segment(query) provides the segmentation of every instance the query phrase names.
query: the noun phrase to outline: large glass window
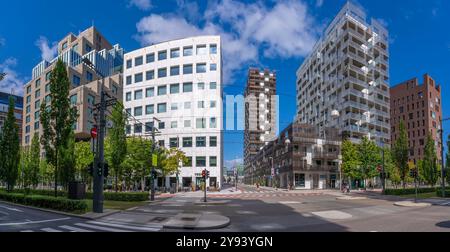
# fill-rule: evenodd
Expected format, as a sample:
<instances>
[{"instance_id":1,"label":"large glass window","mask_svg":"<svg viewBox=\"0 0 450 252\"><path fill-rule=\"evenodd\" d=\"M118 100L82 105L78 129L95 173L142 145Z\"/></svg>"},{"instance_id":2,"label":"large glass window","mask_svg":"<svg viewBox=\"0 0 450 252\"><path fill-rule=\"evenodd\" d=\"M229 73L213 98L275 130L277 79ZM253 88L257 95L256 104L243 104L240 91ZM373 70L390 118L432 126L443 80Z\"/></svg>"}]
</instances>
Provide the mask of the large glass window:
<instances>
[{"instance_id":1,"label":"large glass window","mask_svg":"<svg viewBox=\"0 0 450 252\"><path fill-rule=\"evenodd\" d=\"M46 81L49 81L51 77L51 72L47 72L45 78Z\"/></svg>"},{"instance_id":2,"label":"large glass window","mask_svg":"<svg viewBox=\"0 0 450 252\"><path fill-rule=\"evenodd\" d=\"M135 83L139 83L143 81L143 74L141 73L137 74L136 73L134 77L135 79Z\"/></svg>"},{"instance_id":3,"label":"large glass window","mask_svg":"<svg viewBox=\"0 0 450 252\"><path fill-rule=\"evenodd\" d=\"M147 71L146 74L146 80L153 80L155 78L155 74L154 70L149 70L151 71Z\"/></svg>"},{"instance_id":4,"label":"large glass window","mask_svg":"<svg viewBox=\"0 0 450 252\"><path fill-rule=\"evenodd\" d=\"M127 135L131 134L131 125L126 125L126 133Z\"/></svg>"},{"instance_id":5,"label":"large glass window","mask_svg":"<svg viewBox=\"0 0 450 252\"><path fill-rule=\"evenodd\" d=\"M185 148L192 147L193 145L193 141L192 137L184 137L183 140L183 147Z\"/></svg>"},{"instance_id":6,"label":"large glass window","mask_svg":"<svg viewBox=\"0 0 450 252\"><path fill-rule=\"evenodd\" d=\"M171 49L171 58L176 58L180 57L180 49L178 48L174 48L176 49Z\"/></svg>"},{"instance_id":7,"label":"large glass window","mask_svg":"<svg viewBox=\"0 0 450 252\"><path fill-rule=\"evenodd\" d=\"M204 90L205 88L205 83L199 83L197 84L198 90Z\"/></svg>"},{"instance_id":8,"label":"large glass window","mask_svg":"<svg viewBox=\"0 0 450 252\"><path fill-rule=\"evenodd\" d=\"M26 101L27 104L31 102L31 96L27 96Z\"/></svg>"},{"instance_id":9,"label":"large glass window","mask_svg":"<svg viewBox=\"0 0 450 252\"><path fill-rule=\"evenodd\" d=\"M142 116L142 106L138 107L135 107L134 110L134 116Z\"/></svg>"},{"instance_id":10,"label":"large glass window","mask_svg":"<svg viewBox=\"0 0 450 252\"><path fill-rule=\"evenodd\" d=\"M147 105L146 108L146 115L154 114L154 105Z\"/></svg>"},{"instance_id":11,"label":"large glass window","mask_svg":"<svg viewBox=\"0 0 450 252\"><path fill-rule=\"evenodd\" d=\"M177 111L178 109L178 103L172 103L171 106L171 110L173 111Z\"/></svg>"},{"instance_id":12,"label":"large glass window","mask_svg":"<svg viewBox=\"0 0 450 252\"><path fill-rule=\"evenodd\" d=\"M171 84L170 87L170 93L172 94L176 94L180 92L180 89L179 84Z\"/></svg>"},{"instance_id":13,"label":"large glass window","mask_svg":"<svg viewBox=\"0 0 450 252\"><path fill-rule=\"evenodd\" d=\"M159 61L167 59L167 51L159 51L158 54L158 59Z\"/></svg>"},{"instance_id":14,"label":"large glass window","mask_svg":"<svg viewBox=\"0 0 450 252\"><path fill-rule=\"evenodd\" d=\"M154 125L154 123L152 122L146 122L145 125L145 132L152 132Z\"/></svg>"},{"instance_id":15,"label":"large glass window","mask_svg":"<svg viewBox=\"0 0 450 252\"><path fill-rule=\"evenodd\" d=\"M160 68L162 69L158 69L158 78L168 77L167 76L167 68Z\"/></svg>"},{"instance_id":16,"label":"large glass window","mask_svg":"<svg viewBox=\"0 0 450 252\"><path fill-rule=\"evenodd\" d=\"M210 101L210 108L216 108L216 101Z\"/></svg>"},{"instance_id":17,"label":"large glass window","mask_svg":"<svg viewBox=\"0 0 450 252\"><path fill-rule=\"evenodd\" d=\"M209 162L209 166L212 167L217 167L217 157L215 156L211 156Z\"/></svg>"},{"instance_id":18,"label":"large glass window","mask_svg":"<svg viewBox=\"0 0 450 252\"><path fill-rule=\"evenodd\" d=\"M46 93L50 91L50 84L46 84L45 87L45 91Z\"/></svg>"},{"instance_id":19,"label":"large glass window","mask_svg":"<svg viewBox=\"0 0 450 252\"><path fill-rule=\"evenodd\" d=\"M209 146L212 147L217 147L217 138L216 136L212 136L211 135L210 140Z\"/></svg>"},{"instance_id":20,"label":"large glass window","mask_svg":"<svg viewBox=\"0 0 450 252\"><path fill-rule=\"evenodd\" d=\"M131 60L127 60L126 64L127 68L128 69L132 68L132 60L130 59Z\"/></svg>"},{"instance_id":21,"label":"large glass window","mask_svg":"<svg viewBox=\"0 0 450 252\"><path fill-rule=\"evenodd\" d=\"M126 85L128 85L132 84L132 76L127 76L126 79Z\"/></svg>"},{"instance_id":22,"label":"large glass window","mask_svg":"<svg viewBox=\"0 0 450 252\"><path fill-rule=\"evenodd\" d=\"M146 61L147 65L149 63L151 63L155 61L155 55L154 53L150 53L146 55Z\"/></svg>"},{"instance_id":23,"label":"large glass window","mask_svg":"<svg viewBox=\"0 0 450 252\"><path fill-rule=\"evenodd\" d=\"M188 74L192 74L193 72L193 65L191 64L186 64L188 65L183 65L183 73L184 75Z\"/></svg>"},{"instance_id":24,"label":"large glass window","mask_svg":"<svg viewBox=\"0 0 450 252\"><path fill-rule=\"evenodd\" d=\"M211 44L210 47L210 54L217 54L217 45L215 44Z\"/></svg>"},{"instance_id":25,"label":"large glass window","mask_svg":"<svg viewBox=\"0 0 450 252\"><path fill-rule=\"evenodd\" d=\"M206 167L206 157L196 157L196 167Z\"/></svg>"},{"instance_id":26,"label":"large glass window","mask_svg":"<svg viewBox=\"0 0 450 252\"><path fill-rule=\"evenodd\" d=\"M180 73L180 67L178 66L172 66L170 69L170 75L173 76L178 76Z\"/></svg>"},{"instance_id":27,"label":"large glass window","mask_svg":"<svg viewBox=\"0 0 450 252\"><path fill-rule=\"evenodd\" d=\"M165 122L159 122L158 127L160 129L165 129Z\"/></svg>"},{"instance_id":28,"label":"large glass window","mask_svg":"<svg viewBox=\"0 0 450 252\"><path fill-rule=\"evenodd\" d=\"M169 144L170 148L178 148L178 138L170 138L169 140Z\"/></svg>"},{"instance_id":29,"label":"large glass window","mask_svg":"<svg viewBox=\"0 0 450 252\"><path fill-rule=\"evenodd\" d=\"M159 86L158 89L158 96L165 95L167 94L167 86Z\"/></svg>"},{"instance_id":30,"label":"large glass window","mask_svg":"<svg viewBox=\"0 0 450 252\"><path fill-rule=\"evenodd\" d=\"M140 134L141 132L142 134L142 124L138 123L139 124L135 124L134 128L135 127L134 133Z\"/></svg>"},{"instance_id":31,"label":"large glass window","mask_svg":"<svg viewBox=\"0 0 450 252\"><path fill-rule=\"evenodd\" d=\"M76 105L77 103L77 95L73 95L70 97L70 101L71 105Z\"/></svg>"},{"instance_id":32,"label":"large glass window","mask_svg":"<svg viewBox=\"0 0 450 252\"><path fill-rule=\"evenodd\" d=\"M28 86L27 89L27 94L30 94L32 88L30 87L32 86Z\"/></svg>"},{"instance_id":33,"label":"large glass window","mask_svg":"<svg viewBox=\"0 0 450 252\"><path fill-rule=\"evenodd\" d=\"M206 119L204 118L197 118L196 121L196 128L198 129L202 129L206 128Z\"/></svg>"},{"instance_id":34,"label":"large glass window","mask_svg":"<svg viewBox=\"0 0 450 252\"><path fill-rule=\"evenodd\" d=\"M184 83L183 86L183 92L185 93L194 91L193 90L193 84L191 83Z\"/></svg>"},{"instance_id":35,"label":"large glass window","mask_svg":"<svg viewBox=\"0 0 450 252\"><path fill-rule=\"evenodd\" d=\"M142 90L138 90L136 91L135 91L134 95L134 99L137 100L139 100L143 98L143 92Z\"/></svg>"},{"instance_id":36,"label":"large glass window","mask_svg":"<svg viewBox=\"0 0 450 252\"><path fill-rule=\"evenodd\" d=\"M126 101L131 101L132 99L132 93L131 92L127 92L126 95Z\"/></svg>"},{"instance_id":37,"label":"large glass window","mask_svg":"<svg viewBox=\"0 0 450 252\"><path fill-rule=\"evenodd\" d=\"M72 84L76 86L79 86L81 82L81 80L79 76L75 75L73 75Z\"/></svg>"},{"instance_id":38,"label":"large glass window","mask_svg":"<svg viewBox=\"0 0 450 252\"><path fill-rule=\"evenodd\" d=\"M183 56L192 56L193 54L193 47L191 46L187 47L184 47L183 50Z\"/></svg>"},{"instance_id":39,"label":"large glass window","mask_svg":"<svg viewBox=\"0 0 450 252\"><path fill-rule=\"evenodd\" d=\"M210 85L210 89L213 90L217 89L217 83L215 82L211 82Z\"/></svg>"},{"instance_id":40,"label":"large glass window","mask_svg":"<svg viewBox=\"0 0 450 252\"><path fill-rule=\"evenodd\" d=\"M199 55L207 55L207 49L206 45L199 45L197 46L197 50L196 54Z\"/></svg>"},{"instance_id":41,"label":"large glass window","mask_svg":"<svg viewBox=\"0 0 450 252\"><path fill-rule=\"evenodd\" d=\"M206 67L206 63L199 63L201 64L197 64L196 67L196 73L206 73L207 69Z\"/></svg>"},{"instance_id":42,"label":"large glass window","mask_svg":"<svg viewBox=\"0 0 450 252\"><path fill-rule=\"evenodd\" d=\"M210 71L217 71L217 64L213 63L215 64L210 64Z\"/></svg>"},{"instance_id":43,"label":"large glass window","mask_svg":"<svg viewBox=\"0 0 450 252\"><path fill-rule=\"evenodd\" d=\"M86 73L86 77L87 81L91 82L92 80L93 82L93 74L91 72L87 71Z\"/></svg>"},{"instance_id":44,"label":"large glass window","mask_svg":"<svg viewBox=\"0 0 450 252\"><path fill-rule=\"evenodd\" d=\"M147 88L146 91L146 97L148 98L149 97L153 97L154 95L154 88L153 87L151 88Z\"/></svg>"},{"instance_id":45,"label":"large glass window","mask_svg":"<svg viewBox=\"0 0 450 252\"><path fill-rule=\"evenodd\" d=\"M136 57L135 60L135 66L138 66L143 65L143 58L141 55L140 57Z\"/></svg>"},{"instance_id":46,"label":"large glass window","mask_svg":"<svg viewBox=\"0 0 450 252\"><path fill-rule=\"evenodd\" d=\"M39 98L40 96L40 89L39 89L35 91L35 98Z\"/></svg>"},{"instance_id":47,"label":"large glass window","mask_svg":"<svg viewBox=\"0 0 450 252\"><path fill-rule=\"evenodd\" d=\"M161 103L159 104L158 105L158 113L166 113L167 111L167 104L165 103Z\"/></svg>"},{"instance_id":48,"label":"large glass window","mask_svg":"<svg viewBox=\"0 0 450 252\"><path fill-rule=\"evenodd\" d=\"M176 129L178 126L178 122L176 121L172 121L171 123L171 127L172 129Z\"/></svg>"},{"instance_id":49,"label":"large glass window","mask_svg":"<svg viewBox=\"0 0 450 252\"><path fill-rule=\"evenodd\" d=\"M206 147L206 137L196 137L196 147Z\"/></svg>"},{"instance_id":50,"label":"large glass window","mask_svg":"<svg viewBox=\"0 0 450 252\"><path fill-rule=\"evenodd\" d=\"M213 118L210 118L210 128L217 128L217 120L214 116Z\"/></svg>"}]
</instances>

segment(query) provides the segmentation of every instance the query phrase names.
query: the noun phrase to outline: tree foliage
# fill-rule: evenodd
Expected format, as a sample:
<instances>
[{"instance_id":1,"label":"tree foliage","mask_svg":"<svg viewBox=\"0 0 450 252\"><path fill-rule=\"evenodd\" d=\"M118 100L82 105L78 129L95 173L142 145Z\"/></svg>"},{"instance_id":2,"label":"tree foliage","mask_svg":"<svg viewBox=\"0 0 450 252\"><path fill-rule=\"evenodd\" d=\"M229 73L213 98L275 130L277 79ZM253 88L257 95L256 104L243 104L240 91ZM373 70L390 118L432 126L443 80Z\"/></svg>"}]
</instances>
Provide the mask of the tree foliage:
<instances>
[{"instance_id":1,"label":"tree foliage","mask_svg":"<svg viewBox=\"0 0 450 252\"><path fill-rule=\"evenodd\" d=\"M403 121L400 122L399 131L399 136L393 147L393 155L394 161L400 175L400 177L403 183L403 187L406 187L406 181L407 183L409 169L408 164L409 156L408 139L405 127Z\"/></svg>"},{"instance_id":2,"label":"tree foliage","mask_svg":"<svg viewBox=\"0 0 450 252\"><path fill-rule=\"evenodd\" d=\"M426 142L424 150L424 157L422 161L422 168L423 178L424 180L428 185L435 186L440 175L439 176L439 171L437 163L437 158L435 146L435 143L430 133L427 136Z\"/></svg>"},{"instance_id":3,"label":"tree foliage","mask_svg":"<svg viewBox=\"0 0 450 252\"><path fill-rule=\"evenodd\" d=\"M22 171L22 180L24 188L28 189L31 187L35 188L38 186L40 179L39 173L40 165L40 147L39 138L38 134L34 134L32 142L31 147L23 148L22 153L21 162L23 170Z\"/></svg>"},{"instance_id":4,"label":"tree foliage","mask_svg":"<svg viewBox=\"0 0 450 252\"><path fill-rule=\"evenodd\" d=\"M361 170L360 174L362 179L370 179L375 177L379 175L377 170L377 166L381 164L381 154L380 156L381 151L374 141L369 140L367 137L364 137L361 142L358 146L358 154L359 162Z\"/></svg>"},{"instance_id":5,"label":"tree foliage","mask_svg":"<svg viewBox=\"0 0 450 252\"><path fill-rule=\"evenodd\" d=\"M88 167L94 160L94 154L91 150L91 146L90 142L82 141L75 143L75 160L76 176L77 180L78 180L89 185L91 178L88 172Z\"/></svg>"},{"instance_id":6,"label":"tree foliage","mask_svg":"<svg viewBox=\"0 0 450 252\"><path fill-rule=\"evenodd\" d=\"M352 179L357 179L362 178L362 175L359 169L360 164L357 146L349 140L345 140L342 144L342 170L345 176Z\"/></svg>"},{"instance_id":7,"label":"tree foliage","mask_svg":"<svg viewBox=\"0 0 450 252\"><path fill-rule=\"evenodd\" d=\"M170 148L172 149L166 151L167 158L163 161L163 170L162 172L163 176L168 176L176 174L178 174L181 167L184 162L185 164L188 160L184 152L176 148Z\"/></svg>"}]
</instances>

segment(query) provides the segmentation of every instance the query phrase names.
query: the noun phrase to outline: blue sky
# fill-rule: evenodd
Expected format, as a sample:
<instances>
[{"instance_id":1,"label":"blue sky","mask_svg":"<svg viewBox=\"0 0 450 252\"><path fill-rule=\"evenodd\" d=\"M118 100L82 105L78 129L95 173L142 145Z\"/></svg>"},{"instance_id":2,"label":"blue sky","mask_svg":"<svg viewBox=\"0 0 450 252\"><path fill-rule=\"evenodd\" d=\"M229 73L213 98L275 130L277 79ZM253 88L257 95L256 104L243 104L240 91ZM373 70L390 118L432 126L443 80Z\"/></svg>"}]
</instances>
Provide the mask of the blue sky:
<instances>
[{"instance_id":1,"label":"blue sky","mask_svg":"<svg viewBox=\"0 0 450 252\"><path fill-rule=\"evenodd\" d=\"M246 72L249 66L265 67L276 71L278 76L278 92L280 96L280 128L284 128L292 121L296 111L295 93L296 71L323 30L344 4L345 0L234 1L133 0L77 0L75 4L68 4L55 0L16 0L3 4L0 19L0 71L8 72L8 78L0 84L0 90L9 92L12 88L21 93L21 86L31 78L31 70L41 59L54 56L54 43L62 38L69 32L77 33L94 24L113 43L119 43L128 51L156 42L193 35L208 34L220 34L223 41L226 94L242 94L246 80ZM390 53L390 65L391 85L415 77L422 78L423 73L429 73L438 83L443 84L443 100L444 118L450 117L449 109L450 102L444 95L450 91L450 2L446 0L358 0L357 4L361 5L367 11L369 16L379 19L386 24L391 36ZM242 131L225 132L225 160L242 159L243 138Z\"/></svg>"}]
</instances>

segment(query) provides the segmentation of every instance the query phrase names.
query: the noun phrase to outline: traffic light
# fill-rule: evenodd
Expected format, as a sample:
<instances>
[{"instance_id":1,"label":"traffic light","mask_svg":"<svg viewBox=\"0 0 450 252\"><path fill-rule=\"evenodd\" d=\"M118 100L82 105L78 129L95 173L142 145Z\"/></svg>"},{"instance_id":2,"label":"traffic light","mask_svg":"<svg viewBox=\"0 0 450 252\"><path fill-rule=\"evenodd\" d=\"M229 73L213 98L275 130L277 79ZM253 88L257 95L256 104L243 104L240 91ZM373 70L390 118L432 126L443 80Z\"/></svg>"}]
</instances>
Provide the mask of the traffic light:
<instances>
[{"instance_id":1,"label":"traffic light","mask_svg":"<svg viewBox=\"0 0 450 252\"><path fill-rule=\"evenodd\" d=\"M209 178L210 177L210 173L207 169L206 174L206 178Z\"/></svg>"},{"instance_id":2,"label":"traffic light","mask_svg":"<svg viewBox=\"0 0 450 252\"><path fill-rule=\"evenodd\" d=\"M99 177L101 177L103 173L102 168L102 164L99 162L97 166L97 173Z\"/></svg>"},{"instance_id":3,"label":"traffic light","mask_svg":"<svg viewBox=\"0 0 450 252\"><path fill-rule=\"evenodd\" d=\"M205 178L206 178L206 171L204 169L202 172L202 177Z\"/></svg>"}]
</instances>

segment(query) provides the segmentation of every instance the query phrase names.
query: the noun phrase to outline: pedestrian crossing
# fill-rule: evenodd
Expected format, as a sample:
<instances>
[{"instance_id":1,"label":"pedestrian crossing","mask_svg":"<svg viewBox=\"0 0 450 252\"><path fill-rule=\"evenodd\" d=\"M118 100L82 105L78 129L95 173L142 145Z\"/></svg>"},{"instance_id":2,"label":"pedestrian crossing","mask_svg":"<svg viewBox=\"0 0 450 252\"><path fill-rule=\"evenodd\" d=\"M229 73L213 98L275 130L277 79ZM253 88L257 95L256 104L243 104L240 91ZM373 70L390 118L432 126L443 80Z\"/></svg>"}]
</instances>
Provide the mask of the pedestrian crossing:
<instances>
[{"instance_id":1,"label":"pedestrian crossing","mask_svg":"<svg viewBox=\"0 0 450 252\"><path fill-rule=\"evenodd\" d=\"M155 225L149 226L138 226L127 224L109 222L91 221L83 222L76 223L57 226L39 228L35 229L29 229L19 231L21 232L50 232L54 233L59 232L157 232L161 230L162 226Z\"/></svg>"},{"instance_id":2,"label":"pedestrian crossing","mask_svg":"<svg viewBox=\"0 0 450 252\"><path fill-rule=\"evenodd\" d=\"M297 197L316 196L320 196L324 194L322 193L301 193L279 192L275 192L259 191L261 192L253 191L245 191L239 194L211 194L207 197L214 198L236 199L251 199L272 198L278 198Z\"/></svg>"}]
</instances>

